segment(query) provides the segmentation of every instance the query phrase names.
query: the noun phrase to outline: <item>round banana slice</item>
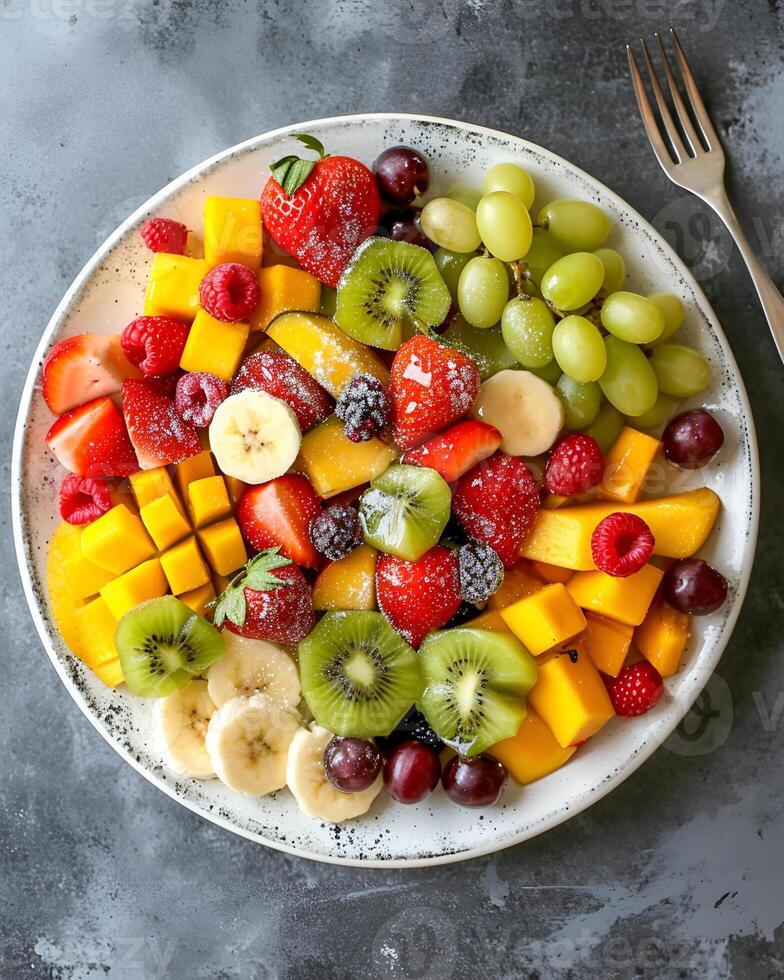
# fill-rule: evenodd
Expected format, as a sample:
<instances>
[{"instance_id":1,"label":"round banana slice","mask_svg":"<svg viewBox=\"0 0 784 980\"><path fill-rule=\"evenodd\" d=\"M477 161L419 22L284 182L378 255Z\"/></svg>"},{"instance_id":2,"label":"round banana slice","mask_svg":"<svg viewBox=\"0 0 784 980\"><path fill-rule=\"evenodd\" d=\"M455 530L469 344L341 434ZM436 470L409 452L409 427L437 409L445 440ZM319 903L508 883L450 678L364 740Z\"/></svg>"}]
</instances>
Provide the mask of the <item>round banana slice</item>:
<instances>
[{"instance_id":1,"label":"round banana slice","mask_svg":"<svg viewBox=\"0 0 784 980\"><path fill-rule=\"evenodd\" d=\"M213 702L219 707L238 697L249 697L258 693L263 694L272 703L281 708L295 708L302 696L298 671L292 657L280 647L262 640L241 637L227 630L223 634L225 641L225 655L211 666L207 675L208 690Z\"/></svg>"},{"instance_id":2,"label":"round banana slice","mask_svg":"<svg viewBox=\"0 0 784 980\"><path fill-rule=\"evenodd\" d=\"M194 679L183 688L170 695L156 701L153 711L153 718L156 739L165 762L173 770L180 775L203 779L213 777L215 772L205 745L205 738L210 720L217 709L210 696L207 681Z\"/></svg>"},{"instance_id":3,"label":"round banana slice","mask_svg":"<svg viewBox=\"0 0 784 980\"><path fill-rule=\"evenodd\" d=\"M248 698L235 698L219 708L211 718L206 734L206 748L217 776L230 788L254 797L262 796L286 785L286 765L289 746L299 726L298 718L293 712L276 707L263 695L258 694Z\"/></svg>"},{"instance_id":4,"label":"round banana slice","mask_svg":"<svg viewBox=\"0 0 784 980\"><path fill-rule=\"evenodd\" d=\"M282 475L288 470L298 455L302 437L296 415L286 403L264 392L247 389L225 399L218 407L209 428L209 442L219 467L224 474L250 484L261 484Z\"/></svg>"},{"instance_id":5,"label":"round banana slice","mask_svg":"<svg viewBox=\"0 0 784 980\"><path fill-rule=\"evenodd\" d=\"M510 455L532 457L543 453L550 449L555 442L564 424L564 410L562 402L549 384L531 372L519 370L503 370L492 376L481 385L480 392L472 412L475 417L497 428L502 434L501 450Z\"/></svg>"},{"instance_id":6,"label":"round banana slice","mask_svg":"<svg viewBox=\"0 0 784 980\"><path fill-rule=\"evenodd\" d=\"M365 813L384 785L381 772L370 787L358 793L346 793L338 791L328 780L324 772L323 759L324 750L334 734L321 727L315 725L311 730L300 728L290 744L286 772L286 781L300 808L308 816L334 823L357 817Z\"/></svg>"}]
</instances>

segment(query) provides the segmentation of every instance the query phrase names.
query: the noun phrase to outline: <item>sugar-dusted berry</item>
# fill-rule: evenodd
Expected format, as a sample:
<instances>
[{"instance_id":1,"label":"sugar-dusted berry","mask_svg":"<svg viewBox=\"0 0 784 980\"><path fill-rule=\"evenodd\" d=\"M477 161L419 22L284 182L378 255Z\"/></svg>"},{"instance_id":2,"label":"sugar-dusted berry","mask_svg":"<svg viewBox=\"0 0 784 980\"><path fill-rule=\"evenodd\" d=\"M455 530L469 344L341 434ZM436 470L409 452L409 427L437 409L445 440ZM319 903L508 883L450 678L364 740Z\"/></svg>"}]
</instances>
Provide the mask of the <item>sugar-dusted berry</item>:
<instances>
[{"instance_id":1,"label":"sugar-dusted berry","mask_svg":"<svg viewBox=\"0 0 784 980\"><path fill-rule=\"evenodd\" d=\"M387 388L379 379L369 374L360 374L354 376L342 390L336 404L335 413L344 423L344 435L353 442L367 441L386 427L389 421L390 405Z\"/></svg>"}]
</instances>

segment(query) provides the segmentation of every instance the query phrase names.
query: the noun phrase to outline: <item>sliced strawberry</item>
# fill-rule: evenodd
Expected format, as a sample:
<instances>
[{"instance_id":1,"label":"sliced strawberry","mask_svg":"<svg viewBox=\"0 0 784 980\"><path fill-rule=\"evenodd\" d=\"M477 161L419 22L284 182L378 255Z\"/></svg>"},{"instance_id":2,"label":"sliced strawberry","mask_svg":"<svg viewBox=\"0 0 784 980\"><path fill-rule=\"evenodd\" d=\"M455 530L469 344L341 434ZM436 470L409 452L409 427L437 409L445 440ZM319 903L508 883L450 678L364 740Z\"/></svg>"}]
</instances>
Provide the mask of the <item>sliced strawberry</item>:
<instances>
[{"instance_id":1,"label":"sliced strawberry","mask_svg":"<svg viewBox=\"0 0 784 980\"><path fill-rule=\"evenodd\" d=\"M321 500L305 476L297 474L289 474L246 490L237 506L237 518L244 536L251 547L257 551L276 546L280 546L281 554L300 565L310 568L320 568L322 559L311 542L309 534L309 523L320 513Z\"/></svg>"},{"instance_id":2,"label":"sliced strawberry","mask_svg":"<svg viewBox=\"0 0 784 980\"><path fill-rule=\"evenodd\" d=\"M59 415L87 401L119 391L125 378L138 378L142 375L124 355L119 335L81 334L62 340L49 352L43 364L42 375L43 384L42 393L48 407L54 414Z\"/></svg>"},{"instance_id":3,"label":"sliced strawberry","mask_svg":"<svg viewBox=\"0 0 784 980\"><path fill-rule=\"evenodd\" d=\"M461 604L459 564L457 554L446 547L436 546L413 563L392 555L380 554L376 568L376 589L379 608L397 631L416 649L431 631L439 629L454 616Z\"/></svg>"},{"instance_id":4,"label":"sliced strawberry","mask_svg":"<svg viewBox=\"0 0 784 980\"><path fill-rule=\"evenodd\" d=\"M404 455L402 463L425 466L435 469L449 483L455 482L478 463L492 455L501 445L502 435L495 427L476 420L465 420L448 429L419 447L409 451Z\"/></svg>"},{"instance_id":5,"label":"sliced strawberry","mask_svg":"<svg viewBox=\"0 0 784 980\"><path fill-rule=\"evenodd\" d=\"M492 547L497 553L506 567L511 567L518 559L521 545L530 531L540 507L540 490L531 472L520 459L499 452L461 477L454 489L452 499L453 514L467 535Z\"/></svg>"},{"instance_id":6,"label":"sliced strawberry","mask_svg":"<svg viewBox=\"0 0 784 980\"><path fill-rule=\"evenodd\" d=\"M397 351L391 369L390 393L392 402L392 421L394 442L403 449L410 449L419 445L466 414L474 403L480 388L480 376L475 363L464 354L427 336L417 335L405 342Z\"/></svg>"},{"instance_id":7,"label":"sliced strawberry","mask_svg":"<svg viewBox=\"0 0 784 980\"><path fill-rule=\"evenodd\" d=\"M123 417L110 397L105 396L86 403L64 414L51 426L45 438L46 444L62 465L76 475L92 478L126 477L138 471L139 463L130 440Z\"/></svg>"},{"instance_id":8,"label":"sliced strawberry","mask_svg":"<svg viewBox=\"0 0 784 980\"><path fill-rule=\"evenodd\" d=\"M243 361L231 385L230 393L235 394L247 389L263 391L285 402L294 411L303 434L332 414L332 401L329 395L304 368L284 352L262 351L252 354Z\"/></svg>"},{"instance_id":9,"label":"sliced strawberry","mask_svg":"<svg viewBox=\"0 0 784 980\"><path fill-rule=\"evenodd\" d=\"M175 401L161 392L160 385L152 380L124 381L122 388L122 402L129 435L143 470L180 462L201 452L202 446L196 429L182 419L176 410Z\"/></svg>"}]
</instances>

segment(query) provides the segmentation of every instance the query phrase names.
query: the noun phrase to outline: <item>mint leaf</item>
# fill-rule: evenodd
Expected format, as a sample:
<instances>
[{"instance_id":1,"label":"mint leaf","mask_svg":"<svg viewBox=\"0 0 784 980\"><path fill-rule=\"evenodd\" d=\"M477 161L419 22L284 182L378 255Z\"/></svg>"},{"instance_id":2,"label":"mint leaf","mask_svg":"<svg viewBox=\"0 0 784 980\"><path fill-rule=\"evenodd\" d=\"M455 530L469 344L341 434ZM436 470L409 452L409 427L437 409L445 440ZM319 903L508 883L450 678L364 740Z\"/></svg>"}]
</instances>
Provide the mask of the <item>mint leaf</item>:
<instances>
[{"instance_id":1,"label":"mint leaf","mask_svg":"<svg viewBox=\"0 0 784 980\"><path fill-rule=\"evenodd\" d=\"M307 134L293 134L293 137L303 144L305 147L318 153L320 159L323 159L325 155L325 149L322 143L316 138Z\"/></svg>"},{"instance_id":2,"label":"mint leaf","mask_svg":"<svg viewBox=\"0 0 784 980\"><path fill-rule=\"evenodd\" d=\"M247 613L247 606L243 589L243 588L230 589L224 594L224 603L225 617L229 619L235 626L240 627L244 625Z\"/></svg>"}]
</instances>

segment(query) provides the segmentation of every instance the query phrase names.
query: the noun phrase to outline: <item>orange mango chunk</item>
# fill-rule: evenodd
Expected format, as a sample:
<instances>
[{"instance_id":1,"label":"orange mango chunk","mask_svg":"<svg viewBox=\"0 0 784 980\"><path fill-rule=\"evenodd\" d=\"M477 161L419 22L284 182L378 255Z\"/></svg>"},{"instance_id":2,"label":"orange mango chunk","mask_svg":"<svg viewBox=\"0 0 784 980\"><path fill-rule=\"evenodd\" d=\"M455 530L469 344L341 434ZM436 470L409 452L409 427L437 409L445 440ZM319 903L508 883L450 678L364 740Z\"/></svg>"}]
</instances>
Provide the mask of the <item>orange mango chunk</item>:
<instances>
[{"instance_id":1,"label":"orange mango chunk","mask_svg":"<svg viewBox=\"0 0 784 980\"><path fill-rule=\"evenodd\" d=\"M589 657L578 652L560 654L540 663L537 683L528 695L529 703L552 732L559 745L564 749L594 736L615 713L600 674Z\"/></svg>"},{"instance_id":2,"label":"orange mango chunk","mask_svg":"<svg viewBox=\"0 0 784 980\"><path fill-rule=\"evenodd\" d=\"M626 503L635 503L639 498L652 463L662 444L658 439L625 425L605 457L606 465L604 477L599 489L599 496L605 499L620 501Z\"/></svg>"},{"instance_id":3,"label":"orange mango chunk","mask_svg":"<svg viewBox=\"0 0 784 980\"><path fill-rule=\"evenodd\" d=\"M98 593L101 587L113 578L113 573L95 564L80 551L63 561L63 570L71 595L78 599L84 600Z\"/></svg>"},{"instance_id":4,"label":"orange mango chunk","mask_svg":"<svg viewBox=\"0 0 784 980\"><path fill-rule=\"evenodd\" d=\"M225 322L215 319L202 308L196 312L181 358L180 367L187 372L205 372L213 374L226 381L230 381L236 372L241 360L250 329L247 323L237 322Z\"/></svg>"},{"instance_id":5,"label":"orange mango chunk","mask_svg":"<svg viewBox=\"0 0 784 980\"><path fill-rule=\"evenodd\" d=\"M545 582L552 583L563 583L567 582L573 573L572 570L542 562L535 561L531 563L531 569L536 576Z\"/></svg>"},{"instance_id":6,"label":"orange mango chunk","mask_svg":"<svg viewBox=\"0 0 784 980\"><path fill-rule=\"evenodd\" d=\"M491 747L488 752L502 763L513 778L523 785L527 785L555 771L567 762L576 750L576 746L561 747L549 728L533 709L529 708L516 736L502 741Z\"/></svg>"},{"instance_id":7,"label":"orange mango chunk","mask_svg":"<svg viewBox=\"0 0 784 980\"><path fill-rule=\"evenodd\" d=\"M114 640L117 621L103 597L97 597L78 611L77 616L82 639L78 646L74 651L85 664L97 673L100 667L119 660Z\"/></svg>"},{"instance_id":8,"label":"orange mango chunk","mask_svg":"<svg viewBox=\"0 0 784 980\"><path fill-rule=\"evenodd\" d=\"M194 537L190 537L161 555L160 563L169 585L173 594L178 596L183 593L190 592L206 584L211 581L211 573L204 560Z\"/></svg>"},{"instance_id":9,"label":"orange mango chunk","mask_svg":"<svg viewBox=\"0 0 784 980\"><path fill-rule=\"evenodd\" d=\"M387 469L397 456L396 450L376 437L357 443L350 441L343 433L343 423L333 415L308 432L303 438L298 459L294 467L299 473L301 466L317 493L323 498L329 498L371 480Z\"/></svg>"},{"instance_id":10,"label":"orange mango chunk","mask_svg":"<svg viewBox=\"0 0 784 980\"><path fill-rule=\"evenodd\" d=\"M245 564L247 557L245 546L240 529L235 519L232 517L203 529L198 532L198 538L208 562L215 573L220 576L228 576ZM219 590L224 591L225 585Z\"/></svg>"},{"instance_id":11,"label":"orange mango chunk","mask_svg":"<svg viewBox=\"0 0 784 980\"><path fill-rule=\"evenodd\" d=\"M140 509L150 502L170 494L176 500L175 490L167 468L163 466L147 470L143 470L131 475L129 479L136 503Z\"/></svg>"},{"instance_id":12,"label":"orange mango chunk","mask_svg":"<svg viewBox=\"0 0 784 980\"><path fill-rule=\"evenodd\" d=\"M643 622L634 632L634 643L643 655L658 671L664 677L671 676L677 672L688 640L690 621L688 615L679 611L659 596L652 604Z\"/></svg>"},{"instance_id":13,"label":"orange mango chunk","mask_svg":"<svg viewBox=\"0 0 784 980\"><path fill-rule=\"evenodd\" d=\"M582 611L561 583L554 583L500 610L500 615L509 628L534 656L538 655L575 636L585 628L586 621Z\"/></svg>"},{"instance_id":14,"label":"orange mango chunk","mask_svg":"<svg viewBox=\"0 0 784 980\"><path fill-rule=\"evenodd\" d=\"M215 464L211 452L206 450L196 455L191 457L176 465L175 470L175 480L182 499L186 501L188 494L188 487L192 482L216 475Z\"/></svg>"},{"instance_id":15,"label":"orange mango chunk","mask_svg":"<svg viewBox=\"0 0 784 980\"><path fill-rule=\"evenodd\" d=\"M165 550L190 532L190 525L183 514L175 493L167 494L150 501L142 506L140 510L140 516L148 532L152 538L158 550Z\"/></svg>"},{"instance_id":16,"label":"orange mango chunk","mask_svg":"<svg viewBox=\"0 0 784 980\"><path fill-rule=\"evenodd\" d=\"M202 616L208 616L211 611L207 607L207 603L211 602L215 597L215 590L212 581L210 581L204 585L185 593L181 594L177 597L196 613Z\"/></svg>"},{"instance_id":17,"label":"orange mango chunk","mask_svg":"<svg viewBox=\"0 0 784 980\"><path fill-rule=\"evenodd\" d=\"M259 199L254 199L212 196L206 200L204 210L204 256L210 268L226 263L240 263L257 272L261 265L263 241Z\"/></svg>"},{"instance_id":18,"label":"orange mango chunk","mask_svg":"<svg viewBox=\"0 0 784 980\"><path fill-rule=\"evenodd\" d=\"M117 620L143 602L167 594L168 584L159 560L152 559L141 564L110 582L101 589L100 593L113 617Z\"/></svg>"},{"instance_id":19,"label":"orange mango chunk","mask_svg":"<svg viewBox=\"0 0 784 980\"><path fill-rule=\"evenodd\" d=\"M580 638L582 646L598 670L605 674L613 677L617 676L623 666L631 646L633 627L593 612L586 612L586 627Z\"/></svg>"},{"instance_id":20,"label":"orange mango chunk","mask_svg":"<svg viewBox=\"0 0 784 980\"><path fill-rule=\"evenodd\" d=\"M637 572L625 577L614 577L599 571L581 572L573 576L565 587L575 603L579 606L631 626L639 626L644 619L664 574L662 570L647 563Z\"/></svg>"},{"instance_id":21,"label":"orange mango chunk","mask_svg":"<svg viewBox=\"0 0 784 980\"><path fill-rule=\"evenodd\" d=\"M154 555L155 548L139 516L133 513L123 504L119 504L85 527L81 541L82 552L89 560L116 575L120 575Z\"/></svg>"},{"instance_id":22,"label":"orange mango chunk","mask_svg":"<svg viewBox=\"0 0 784 980\"><path fill-rule=\"evenodd\" d=\"M503 619L499 611L491 610L486 610L468 624L471 628L480 629L485 629L493 631L511 633L511 631Z\"/></svg>"},{"instance_id":23,"label":"orange mango chunk","mask_svg":"<svg viewBox=\"0 0 784 980\"><path fill-rule=\"evenodd\" d=\"M499 610L514 603L520 599L539 591L543 588L542 581L533 575L529 566L522 561L510 569L505 570L502 583L498 589L487 601L488 608L492 610Z\"/></svg>"},{"instance_id":24,"label":"orange mango chunk","mask_svg":"<svg viewBox=\"0 0 784 980\"><path fill-rule=\"evenodd\" d=\"M231 504L226 486L222 476L216 475L191 482L188 486L188 501L191 514L196 527L200 527L231 513Z\"/></svg>"},{"instance_id":25,"label":"orange mango chunk","mask_svg":"<svg viewBox=\"0 0 784 980\"><path fill-rule=\"evenodd\" d=\"M375 574L377 551L366 543L356 548L347 556L339 560L331 562L322 570L315 582L313 593L313 605L316 610L336 611L341 610L376 610Z\"/></svg>"},{"instance_id":26,"label":"orange mango chunk","mask_svg":"<svg viewBox=\"0 0 784 980\"><path fill-rule=\"evenodd\" d=\"M154 254L144 303L144 315L169 316L187 321L192 321L199 307L199 288L201 281L210 269L206 261L181 255L160 252Z\"/></svg>"},{"instance_id":27,"label":"orange mango chunk","mask_svg":"<svg viewBox=\"0 0 784 980\"><path fill-rule=\"evenodd\" d=\"M317 312L320 306L321 296L321 283L307 271L280 264L262 268L259 272L258 277L261 294L260 302L248 319L251 331L264 331L279 314L290 311L300 311Z\"/></svg>"}]
</instances>

